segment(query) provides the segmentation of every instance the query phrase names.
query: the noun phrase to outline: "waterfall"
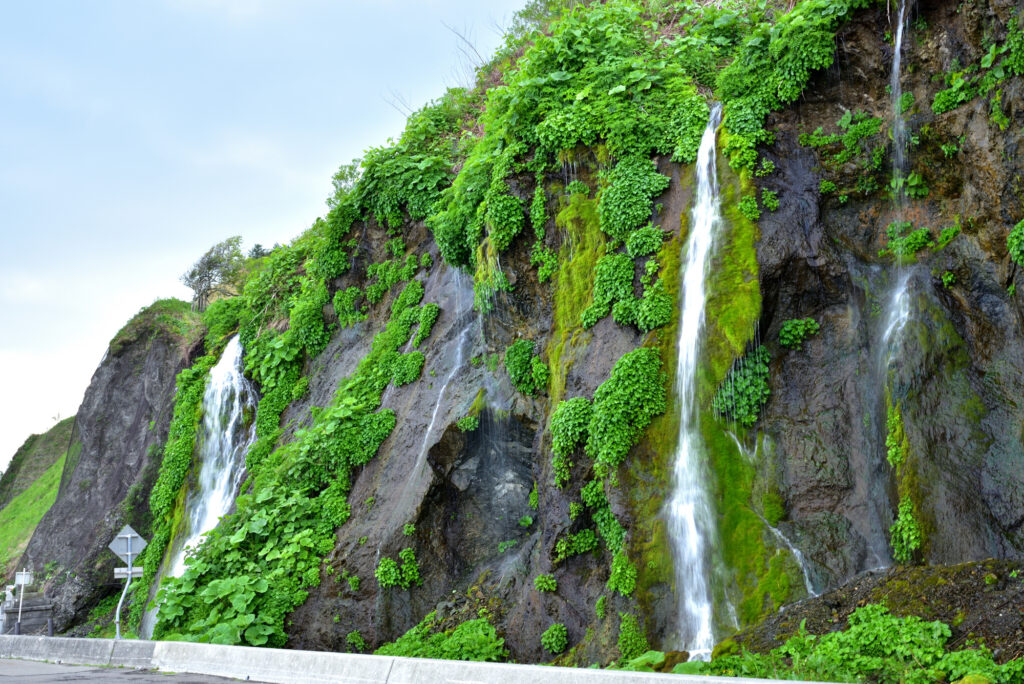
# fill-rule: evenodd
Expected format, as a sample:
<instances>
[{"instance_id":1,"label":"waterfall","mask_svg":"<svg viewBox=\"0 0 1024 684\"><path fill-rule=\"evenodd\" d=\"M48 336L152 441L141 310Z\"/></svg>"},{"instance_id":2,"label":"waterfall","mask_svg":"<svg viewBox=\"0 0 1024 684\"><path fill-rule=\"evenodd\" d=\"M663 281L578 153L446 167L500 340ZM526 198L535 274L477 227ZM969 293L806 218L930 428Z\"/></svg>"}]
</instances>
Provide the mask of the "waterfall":
<instances>
[{"instance_id":1,"label":"waterfall","mask_svg":"<svg viewBox=\"0 0 1024 684\"><path fill-rule=\"evenodd\" d=\"M668 508L668 525L674 548L679 625L682 648L690 652L691 658L707 659L714 644L711 589L709 584L710 566L707 549L715 534L715 524L705 484L709 480L702 460L698 413L696 403L696 379L699 347L704 323L706 297L705 284L715 237L721 226L716 160L716 135L721 116L721 105L715 102L699 148L697 166L698 187L691 215L691 228L681 273L682 303L679 325L675 387L679 411L679 430L674 463L674 485Z\"/></svg>"},{"instance_id":2,"label":"waterfall","mask_svg":"<svg viewBox=\"0 0 1024 684\"><path fill-rule=\"evenodd\" d=\"M898 24L895 37L890 81L891 101L893 120L892 132L893 146L892 175L894 179L904 178L908 168L907 151L907 129L902 110L902 91L900 78L902 45L905 24L906 0L901 0L898 15ZM895 351L900 341L900 334L909 317L909 298L908 287L910 279L909 272L904 273L901 265L902 255L896 255L898 277L896 285L890 293L887 305L887 314L882 342L887 365L896 356ZM905 213L906 193L903 186L894 186L894 215L896 220L902 220Z\"/></svg>"},{"instance_id":3,"label":"waterfall","mask_svg":"<svg viewBox=\"0 0 1024 684\"><path fill-rule=\"evenodd\" d=\"M199 543L204 535L215 527L221 518L230 511L245 474L245 456L255 437L254 424L251 420L256 408L256 393L242 371L242 347L237 334L227 345L219 361L210 371L202 402L203 418L197 445L198 478L186 497L182 528L177 531L174 543L154 586L158 586L161 577L178 577L184 572L187 551ZM140 634L147 638L151 635L156 616L154 610L146 613L140 626Z\"/></svg>"},{"instance_id":4,"label":"waterfall","mask_svg":"<svg viewBox=\"0 0 1024 684\"><path fill-rule=\"evenodd\" d=\"M907 143L906 124L903 118L902 105L902 91L900 79L901 67L901 55L905 20L906 0L901 0L898 15L898 25L895 37L892 67L890 77L891 100L893 115L893 169L894 177L901 176L907 170L906 149ZM902 204L903 192L897 191L896 195L898 204Z\"/></svg>"}]
</instances>

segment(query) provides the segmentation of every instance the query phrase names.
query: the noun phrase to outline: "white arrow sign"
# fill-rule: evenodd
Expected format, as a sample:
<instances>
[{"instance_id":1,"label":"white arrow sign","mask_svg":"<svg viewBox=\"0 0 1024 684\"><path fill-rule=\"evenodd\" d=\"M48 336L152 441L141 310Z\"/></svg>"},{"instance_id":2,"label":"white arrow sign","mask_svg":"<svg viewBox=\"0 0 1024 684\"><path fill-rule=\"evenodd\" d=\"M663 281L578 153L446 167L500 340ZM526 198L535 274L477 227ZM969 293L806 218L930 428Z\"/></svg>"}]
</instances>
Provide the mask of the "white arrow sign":
<instances>
[{"instance_id":1,"label":"white arrow sign","mask_svg":"<svg viewBox=\"0 0 1024 684\"><path fill-rule=\"evenodd\" d=\"M126 525L118 534L108 547L112 551L124 561L131 564L130 558L137 558L147 545L147 542L133 530L130 526Z\"/></svg>"},{"instance_id":2,"label":"white arrow sign","mask_svg":"<svg viewBox=\"0 0 1024 684\"><path fill-rule=\"evenodd\" d=\"M114 579L126 579L128 576L128 568L120 567L114 569ZM132 578L143 578L144 570L142 566L133 566L131 569L131 574Z\"/></svg>"}]
</instances>

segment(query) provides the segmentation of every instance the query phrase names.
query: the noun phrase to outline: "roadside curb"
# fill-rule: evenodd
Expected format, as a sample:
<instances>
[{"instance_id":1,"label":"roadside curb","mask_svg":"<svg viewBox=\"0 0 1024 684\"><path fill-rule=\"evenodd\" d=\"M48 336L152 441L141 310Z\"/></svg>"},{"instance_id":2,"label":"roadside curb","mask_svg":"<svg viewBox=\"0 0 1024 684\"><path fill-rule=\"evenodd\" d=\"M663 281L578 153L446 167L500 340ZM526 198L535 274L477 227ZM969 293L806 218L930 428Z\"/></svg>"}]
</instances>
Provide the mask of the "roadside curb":
<instances>
[{"instance_id":1,"label":"roadside curb","mask_svg":"<svg viewBox=\"0 0 1024 684\"><path fill-rule=\"evenodd\" d=\"M177 642L0 635L0 658L55 662L65 664L121 667L226 677L275 684L409 684L425 682L457 682L461 684L496 682L503 684L652 684L763 684L772 680L630 672L514 664L452 661L355 654Z\"/></svg>"}]
</instances>

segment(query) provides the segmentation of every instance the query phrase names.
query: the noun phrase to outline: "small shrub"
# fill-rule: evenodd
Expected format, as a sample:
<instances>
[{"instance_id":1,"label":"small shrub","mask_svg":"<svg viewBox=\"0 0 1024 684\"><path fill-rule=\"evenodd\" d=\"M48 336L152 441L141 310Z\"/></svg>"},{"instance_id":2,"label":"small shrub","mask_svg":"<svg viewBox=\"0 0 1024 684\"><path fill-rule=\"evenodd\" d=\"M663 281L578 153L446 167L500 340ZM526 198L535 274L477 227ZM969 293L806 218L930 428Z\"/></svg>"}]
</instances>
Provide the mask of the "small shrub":
<instances>
[{"instance_id":1,"label":"small shrub","mask_svg":"<svg viewBox=\"0 0 1024 684\"><path fill-rule=\"evenodd\" d=\"M459 430L463 432L468 432L475 431L479 426L479 417L476 415L468 415L456 421L456 425Z\"/></svg>"},{"instance_id":2,"label":"small shrub","mask_svg":"<svg viewBox=\"0 0 1024 684\"><path fill-rule=\"evenodd\" d=\"M520 518L518 522L519 526L525 528L529 528L533 524L533 520L532 516L525 515Z\"/></svg>"},{"instance_id":3,"label":"small shrub","mask_svg":"<svg viewBox=\"0 0 1024 684\"><path fill-rule=\"evenodd\" d=\"M638 657L649 650L649 645L645 635L634 615L626 613L620 613L620 627L618 641L618 646L622 660L631 660Z\"/></svg>"},{"instance_id":4,"label":"small shrub","mask_svg":"<svg viewBox=\"0 0 1024 684\"><path fill-rule=\"evenodd\" d=\"M773 213L778 210L780 206L777 193L763 188L761 195L761 202L764 207Z\"/></svg>"},{"instance_id":5,"label":"small shrub","mask_svg":"<svg viewBox=\"0 0 1024 684\"><path fill-rule=\"evenodd\" d=\"M786 320L780 328L779 341L781 346L791 349L802 349L802 343L808 336L816 334L820 328L819 324L812 318L807 318L803 319L792 319Z\"/></svg>"},{"instance_id":6,"label":"small shrub","mask_svg":"<svg viewBox=\"0 0 1024 684\"><path fill-rule=\"evenodd\" d=\"M752 222L757 222L760 218L760 211L758 208L756 197L749 195L744 197L739 201L738 208L740 213Z\"/></svg>"},{"instance_id":7,"label":"small shrub","mask_svg":"<svg viewBox=\"0 0 1024 684\"><path fill-rule=\"evenodd\" d=\"M654 225L649 224L646 226L635 230L631 232L626 241L626 249L630 257L635 258L649 255L655 253L660 249L664 239L664 233Z\"/></svg>"},{"instance_id":8,"label":"small shrub","mask_svg":"<svg viewBox=\"0 0 1024 684\"><path fill-rule=\"evenodd\" d=\"M631 563L626 555L623 551L618 551L613 557L610 575L606 586L611 591L617 591L624 597L629 597L633 592L635 588L638 574L635 566Z\"/></svg>"},{"instance_id":9,"label":"small shrub","mask_svg":"<svg viewBox=\"0 0 1024 684\"><path fill-rule=\"evenodd\" d=\"M1024 220L1020 220L1008 234L1007 241L1007 247L1010 258L1020 266L1024 267Z\"/></svg>"},{"instance_id":10,"label":"small shrub","mask_svg":"<svg viewBox=\"0 0 1024 684\"><path fill-rule=\"evenodd\" d=\"M955 284L956 280L955 274L947 270L942 274L941 279L944 287L948 289L952 287L953 284Z\"/></svg>"},{"instance_id":11,"label":"small shrub","mask_svg":"<svg viewBox=\"0 0 1024 684\"><path fill-rule=\"evenodd\" d=\"M914 552L920 548L922 539L920 526L916 518L915 506L908 496L904 496L899 505L897 517L890 529L891 541L894 559L901 563L907 563L912 559Z\"/></svg>"},{"instance_id":12,"label":"small shrub","mask_svg":"<svg viewBox=\"0 0 1024 684\"><path fill-rule=\"evenodd\" d=\"M588 185L582 181L578 180L574 180L565 186L565 193L570 195L575 194L581 194L587 197L590 193L590 189Z\"/></svg>"},{"instance_id":13,"label":"small shrub","mask_svg":"<svg viewBox=\"0 0 1024 684\"><path fill-rule=\"evenodd\" d=\"M355 630L346 634L346 641L352 648L355 652L362 652L366 650L366 643L359 630Z\"/></svg>"},{"instance_id":14,"label":"small shrub","mask_svg":"<svg viewBox=\"0 0 1024 684\"><path fill-rule=\"evenodd\" d=\"M534 579L534 585L537 590L541 592L553 592L557 590L557 582L553 575L549 574L539 574Z\"/></svg>"},{"instance_id":15,"label":"small shrub","mask_svg":"<svg viewBox=\"0 0 1024 684\"><path fill-rule=\"evenodd\" d=\"M546 630L541 635L541 646L554 655L562 653L568 647L568 631L564 624L560 623L554 623Z\"/></svg>"},{"instance_id":16,"label":"small shrub","mask_svg":"<svg viewBox=\"0 0 1024 684\"><path fill-rule=\"evenodd\" d=\"M770 391L768 384L770 355L765 346L761 346L736 362L720 386L713 400L713 408L717 414L729 417L746 427L753 425L757 420L760 410L767 401Z\"/></svg>"},{"instance_id":17,"label":"small shrub","mask_svg":"<svg viewBox=\"0 0 1024 684\"><path fill-rule=\"evenodd\" d=\"M534 354L535 344L530 340L518 340L507 348L505 355L505 365L514 386L523 394L530 395L546 389L550 373L549 367Z\"/></svg>"},{"instance_id":18,"label":"small shrub","mask_svg":"<svg viewBox=\"0 0 1024 684\"><path fill-rule=\"evenodd\" d=\"M407 536L411 536L415 534L416 527L414 523L408 523L403 526L403 535Z\"/></svg>"},{"instance_id":19,"label":"small shrub","mask_svg":"<svg viewBox=\"0 0 1024 684\"><path fill-rule=\"evenodd\" d=\"M819 192L823 195L830 194L834 193L838 191L838 187L834 182L830 180L822 179L819 186Z\"/></svg>"}]
</instances>

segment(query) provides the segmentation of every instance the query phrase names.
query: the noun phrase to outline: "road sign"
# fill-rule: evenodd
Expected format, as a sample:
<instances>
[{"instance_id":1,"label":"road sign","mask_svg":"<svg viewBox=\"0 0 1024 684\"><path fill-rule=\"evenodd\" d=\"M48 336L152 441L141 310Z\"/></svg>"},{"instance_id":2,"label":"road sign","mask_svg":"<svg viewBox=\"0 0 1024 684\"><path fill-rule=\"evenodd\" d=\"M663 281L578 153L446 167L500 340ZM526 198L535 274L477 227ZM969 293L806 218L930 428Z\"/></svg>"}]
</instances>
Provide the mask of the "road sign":
<instances>
[{"instance_id":1,"label":"road sign","mask_svg":"<svg viewBox=\"0 0 1024 684\"><path fill-rule=\"evenodd\" d=\"M20 571L15 573L15 586L19 585L23 586L27 585L31 585L33 581L33 573L30 571Z\"/></svg>"},{"instance_id":2,"label":"road sign","mask_svg":"<svg viewBox=\"0 0 1024 684\"><path fill-rule=\"evenodd\" d=\"M127 579L128 575L128 568L122 567L114 568L114 579ZM131 569L131 577L137 579L143 577L144 570L142 566L133 566Z\"/></svg>"},{"instance_id":3,"label":"road sign","mask_svg":"<svg viewBox=\"0 0 1024 684\"><path fill-rule=\"evenodd\" d=\"M131 564L130 558L134 558L139 556L143 549L147 546L147 542L133 530L130 526L126 525L108 546L108 548L121 558L125 562Z\"/></svg>"},{"instance_id":4,"label":"road sign","mask_svg":"<svg viewBox=\"0 0 1024 684\"><path fill-rule=\"evenodd\" d=\"M115 613L115 638L120 640L120 611L133 578L142 576L142 568L133 568L133 560L137 558L147 545L146 541L127 524L107 547L128 564L126 568L115 568L115 578L123 578L127 580Z\"/></svg>"}]
</instances>

